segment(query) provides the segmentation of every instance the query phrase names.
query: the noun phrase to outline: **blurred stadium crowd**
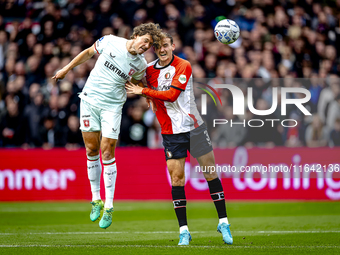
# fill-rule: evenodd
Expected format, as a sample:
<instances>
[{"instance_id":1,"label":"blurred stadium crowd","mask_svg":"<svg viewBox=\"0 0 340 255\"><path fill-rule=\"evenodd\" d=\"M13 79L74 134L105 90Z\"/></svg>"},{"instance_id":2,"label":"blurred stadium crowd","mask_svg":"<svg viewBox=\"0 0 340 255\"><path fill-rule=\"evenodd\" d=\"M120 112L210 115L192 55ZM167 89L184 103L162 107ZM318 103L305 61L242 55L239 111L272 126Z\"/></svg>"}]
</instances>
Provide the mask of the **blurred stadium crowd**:
<instances>
[{"instance_id":1,"label":"blurred stadium crowd","mask_svg":"<svg viewBox=\"0 0 340 255\"><path fill-rule=\"evenodd\" d=\"M146 22L159 23L162 28L173 35L176 47L175 54L190 61L195 81L210 84L235 83L246 93L246 87L253 87L254 105L256 109L267 109L271 106L272 88L281 86L298 87L303 86L311 92L312 97L306 107L314 114L306 117L292 107L285 118L295 119L298 123L297 127L289 128L276 124L274 128L266 125L261 128L223 125L213 128L211 124L213 118L243 121L232 113L232 98L228 90L219 90L223 105L216 107L212 101L208 102L208 115L204 116L207 121L213 144L218 147L253 146L273 147L278 146L299 147L340 146L340 62L338 49L340 44L340 0L319 1L311 0L180 0L96 0L92 1L80 0L39 1L27 0L0 0L0 147L58 147L77 148L84 145L79 128L79 100L77 93L81 91L91 70L94 66L98 55L71 71L63 81L56 82L50 79L57 70L64 66L79 53L104 35L111 34L129 38L133 27ZM160 127L152 112L148 109L144 98L129 96L124 108L119 146L148 146L152 148L162 148ZM240 39L229 47L220 43L214 38L213 27L222 16L235 20L241 29ZM148 63L156 58L151 48L145 55ZM263 119L263 116L253 116L248 110L245 119ZM282 119L278 108L270 118ZM199 104L201 90L195 88L195 92ZM300 96L291 93L292 98Z\"/></svg>"}]
</instances>

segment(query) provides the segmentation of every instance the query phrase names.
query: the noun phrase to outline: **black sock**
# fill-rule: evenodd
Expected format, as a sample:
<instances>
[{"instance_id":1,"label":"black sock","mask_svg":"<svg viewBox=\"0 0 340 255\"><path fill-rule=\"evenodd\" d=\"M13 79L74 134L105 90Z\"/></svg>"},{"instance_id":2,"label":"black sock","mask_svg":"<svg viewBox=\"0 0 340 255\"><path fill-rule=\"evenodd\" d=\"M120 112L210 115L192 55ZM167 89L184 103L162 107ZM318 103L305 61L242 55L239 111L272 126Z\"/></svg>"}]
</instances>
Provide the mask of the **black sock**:
<instances>
[{"instance_id":1,"label":"black sock","mask_svg":"<svg viewBox=\"0 0 340 255\"><path fill-rule=\"evenodd\" d=\"M172 186L172 195L173 203L175 211L178 221L180 227L186 225L187 225L186 206L186 199L185 195L184 186Z\"/></svg>"},{"instance_id":2,"label":"black sock","mask_svg":"<svg viewBox=\"0 0 340 255\"><path fill-rule=\"evenodd\" d=\"M210 181L208 181L208 184L210 192L211 197L214 202L218 215L219 218L222 218L227 217L225 202L224 194L223 189L221 182L219 178L217 178Z\"/></svg>"}]
</instances>

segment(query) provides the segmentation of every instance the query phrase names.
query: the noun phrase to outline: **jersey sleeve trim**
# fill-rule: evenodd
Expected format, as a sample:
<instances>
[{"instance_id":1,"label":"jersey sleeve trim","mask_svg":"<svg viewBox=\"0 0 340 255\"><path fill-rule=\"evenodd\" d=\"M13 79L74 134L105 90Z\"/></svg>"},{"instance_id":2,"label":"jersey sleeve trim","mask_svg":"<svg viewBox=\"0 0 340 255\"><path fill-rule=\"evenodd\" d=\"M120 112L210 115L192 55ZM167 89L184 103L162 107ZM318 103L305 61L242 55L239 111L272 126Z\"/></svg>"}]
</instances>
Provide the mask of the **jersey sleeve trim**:
<instances>
[{"instance_id":1,"label":"jersey sleeve trim","mask_svg":"<svg viewBox=\"0 0 340 255\"><path fill-rule=\"evenodd\" d=\"M100 54L97 49L96 47L96 43L94 43L94 47L97 53Z\"/></svg>"},{"instance_id":2,"label":"jersey sleeve trim","mask_svg":"<svg viewBox=\"0 0 340 255\"><path fill-rule=\"evenodd\" d=\"M181 91L185 91L185 90L175 86L171 85L170 87Z\"/></svg>"}]
</instances>

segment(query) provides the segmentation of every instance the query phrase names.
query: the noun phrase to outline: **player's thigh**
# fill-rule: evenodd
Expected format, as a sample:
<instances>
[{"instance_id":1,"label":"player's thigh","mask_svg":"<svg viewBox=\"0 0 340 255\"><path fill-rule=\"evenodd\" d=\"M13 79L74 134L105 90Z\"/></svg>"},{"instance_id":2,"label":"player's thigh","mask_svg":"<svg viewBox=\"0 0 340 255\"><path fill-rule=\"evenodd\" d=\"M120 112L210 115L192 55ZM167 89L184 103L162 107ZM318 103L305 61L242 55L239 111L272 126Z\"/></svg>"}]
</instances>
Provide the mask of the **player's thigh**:
<instances>
[{"instance_id":1,"label":"player's thigh","mask_svg":"<svg viewBox=\"0 0 340 255\"><path fill-rule=\"evenodd\" d=\"M100 119L100 109L94 106L83 100L81 100L80 105L80 129L82 132L84 142L88 156L95 156L99 154L100 144L100 132L101 128Z\"/></svg>"},{"instance_id":2,"label":"player's thigh","mask_svg":"<svg viewBox=\"0 0 340 255\"><path fill-rule=\"evenodd\" d=\"M100 144L100 131L97 131L93 132L82 132L84 142L86 149L87 155L90 156L95 156L99 154Z\"/></svg>"},{"instance_id":3,"label":"player's thigh","mask_svg":"<svg viewBox=\"0 0 340 255\"><path fill-rule=\"evenodd\" d=\"M171 179L172 186L184 186L185 182L185 159L187 158L180 158L178 159L168 159L167 161L167 165L168 169Z\"/></svg>"},{"instance_id":4,"label":"player's thigh","mask_svg":"<svg viewBox=\"0 0 340 255\"><path fill-rule=\"evenodd\" d=\"M108 138L103 136L102 138L100 148L101 146L102 158L104 160L109 160L115 157L115 148L117 143L117 139Z\"/></svg>"},{"instance_id":5,"label":"player's thigh","mask_svg":"<svg viewBox=\"0 0 340 255\"><path fill-rule=\"evenodd\" d=\"M196 158L200 166L206 167L210 166L214 166L214 168L210 168L208 169L213 169L215 170L215 160L212 146L210 138L205 124L202 124L201 126L190 132L190 152L192 156ZM207 172L203 173L205 178L209 181L218 177L216 171L211 171L212 172Z\"/></svg>"},{"instance_id":6,"label":"player's thigh","mask_svg":"<svg viewBox=\"0 0 340 255\"><path fill-rule=\"evenodd\" d=\"M163 143L165 155L165 157L167 161L171 159L177 159L186 158L187 156L188 144L189 146L190 140L189 133L182 133L180 134L162 135L163 139Z\"/></svg>"},{"instance_id":7,"label":"player's thigh","mask_svg":"<svg viewBox=\"0 0 340 255\"><path fill-rule=\"evenodd\" d=\"M218 177L215 166L215 160L213 151L211 151L197 158L197 160L200 166L204 168L202 169L209 169L212 171L207 172L203 172L204 177L209 181ZM213 168L208 167L210 166L213 166Z\"/></svg>"},{"instance_id":8,"label":"player's thigh","mask_svg":"<svg viewBox=\"0 0 340 255\"><path fill-rule=\"evenodd\" d=\"M83 132L97 132L101 130L100 115L100 109L94 106L83 100L81 100L80 105L80 130Z\"/></svg>"},{"instance_id":9,"label":"player's thigh","mask_svg":"<svg viewBox=\"0 0 340 255\"><path fill-rule=\"evenodd\" d=\"M209 153L213 151L212 144L205 124L202 124L202 125L195 129L190 132L190 152L192 156L198 159L200 157L204 155L208 154L206 158L205 156L204 159L211 159L211 154L209 154Z\"/></svg>"},{"instance_id":10,"label":"player's thigh","mask_svg":"<svg viewBox=\"0 0 340 255\"><path fill-rule=\"evenodd\" d=\"M114 153L119 134L120 132L121 120L122 114L105 110L102 110L101 113L102 136L101 146L102 154L104 160L108 160L114 157Z\"/></svg>"},{"instance_id":11,"label":"player's thigh","mask_svg":"<svg viewBox=\"0 0 340 255\"><path fill-rule=\"evenodd\" d=\"M197 160L200 166L215 166L215 162L214 153L215 152L211 151L201 156L197 157Z\"/></svg>"},{"instance_id":12,"label":"player's thigh","mask_svg":"<svg viewBox=\"0 0 340 255\"><path fill-rule=\"evenodd\" d=\"M118 140L118 138L120 131L121 122L122 114L105 110L102 110L101 113L100 118L102 130L102 137Z\"/></svg>"}]
</instances>

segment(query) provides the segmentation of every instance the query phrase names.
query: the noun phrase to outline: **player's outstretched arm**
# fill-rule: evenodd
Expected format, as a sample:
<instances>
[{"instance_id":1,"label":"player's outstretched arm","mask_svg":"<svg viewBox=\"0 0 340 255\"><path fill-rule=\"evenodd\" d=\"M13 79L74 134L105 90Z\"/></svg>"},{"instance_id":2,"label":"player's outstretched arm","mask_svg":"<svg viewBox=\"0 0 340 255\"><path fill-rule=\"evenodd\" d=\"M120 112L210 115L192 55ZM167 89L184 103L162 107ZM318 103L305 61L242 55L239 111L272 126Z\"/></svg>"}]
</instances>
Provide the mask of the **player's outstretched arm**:
<instances>
[{"instance_id":1,"label":"player's outstretched arm","mask_svg":"<svg viewBox=\"0 0 340 255\"><path fill-rule=\"evenodd\" d=\"M70 70L79 65L85 62L89 59L95 54L95 49L93 44L92 46L86 49L80 53L67 65L56 73L56 74L51 78L56 80L63 79Z\"/></svg>"},{"instance_id":2,"label":"player's outstretched arm","mask_svg":"<svg viewBox=\"0 0 340 255\"><path fill-rule=\"evenodd\" d=\"M171 86L169 90L165 91L157 91L152 89L139 87L130 82L127 82L125 86L127 90L127 93L132 94L141 95L145 95L145 96L160 100L165 101L173 102L176 101L181 92L181 90L174 88L176 87Z\"/></svg>"},{"instance_id":3,"label":"player's outstretched arm","mask_svg":"<svg viewBox=\"0 0 340 255\"><path fill-rule=\"evenodd\" d=\"M132 76L131 81L127 81L126 84L127 93L131 94L135 94L140 95L146 97L146 100L149 108L151 105L151 108L154 113L157 111L157 107L156 104L153 99L144 95L140 94L139 93L139 89L137 88L135 92L137 93L131 92L131 88L133 91L134 87L138 87L142 89L142 91L145 86L143 81L139 81L135 80ZM138 86L135 86L136 85Z\"/></svg>"},{"instance_id":4,"label":"player's outstretched arm","mask_svg":"<svg viewBox=\"0 0 340 255\"><path fill-rule=\"evenodd\" d=\"M142 91L144 87L143 85L143 87L138 85L136 85L138 81L137 81L132 78L131 81L127 81L125 84L125 88L126 88L128 94L131 94L142 95Z\"/></svg>"}]
</instances>

